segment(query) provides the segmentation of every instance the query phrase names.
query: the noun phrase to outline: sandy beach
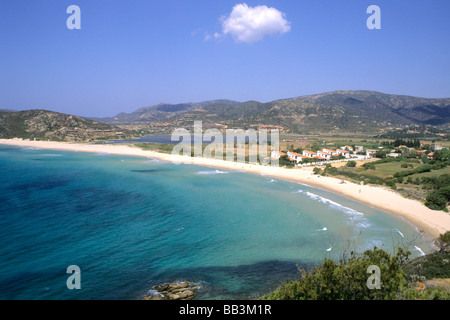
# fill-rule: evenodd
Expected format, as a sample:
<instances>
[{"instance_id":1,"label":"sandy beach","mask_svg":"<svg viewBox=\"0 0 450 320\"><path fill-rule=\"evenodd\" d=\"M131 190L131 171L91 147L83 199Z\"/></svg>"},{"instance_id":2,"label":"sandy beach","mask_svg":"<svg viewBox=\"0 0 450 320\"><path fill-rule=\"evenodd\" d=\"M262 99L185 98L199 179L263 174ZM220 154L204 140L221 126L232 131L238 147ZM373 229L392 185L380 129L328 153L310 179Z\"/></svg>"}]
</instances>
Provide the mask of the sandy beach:
<instances>
[{"instance_id":1,"label":"sandy beach","mask_svg":"<svg viewBox=\"0 0 450 320\"><path fill-rule=\"evenodd\" d=\"M231 162L206 158L195 158L178 155L165 154L152 151L146 151L126 145L73 143L42 141L33 141L18 139L0 139L0 144L47 149L71 151L114 154L119 155L136 156L153 158L165 161L214 167L224 168L232 170L239 170L299 182L314 187L330 191L360 201L377 208L395 214L400 215L415 225L428 236L434 238L450 229L450 214L440 211L431 210L418 201L405 198L393 191L379 186L360 185L349 182L341 183L340 179L315 175L312 174L312 167L299 169L289 169L277 167Z\"/></svg>"}]
</instances>

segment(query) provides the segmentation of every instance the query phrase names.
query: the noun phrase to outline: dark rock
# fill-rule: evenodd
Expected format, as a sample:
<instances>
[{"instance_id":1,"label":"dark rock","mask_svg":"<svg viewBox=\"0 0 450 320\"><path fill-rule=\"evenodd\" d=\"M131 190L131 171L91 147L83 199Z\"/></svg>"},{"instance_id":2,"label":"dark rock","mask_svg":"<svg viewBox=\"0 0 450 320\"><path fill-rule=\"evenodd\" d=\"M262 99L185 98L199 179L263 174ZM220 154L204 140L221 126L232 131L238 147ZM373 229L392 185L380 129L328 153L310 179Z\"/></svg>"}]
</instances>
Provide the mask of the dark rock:
<instances>
[{"instance_id":1,"label":"dark rock","mask_svg":"<svg viewBox=\"0 0 450 320\"><path fill-rule=\"evenodd\" d=\"M194 298L197 290L200 288L192 283L185 281L187 282L182 282L168 283L157 285L151 288L157 292L157 293L149 295L143 297L143 300L190 300Z\"/></svg>"}]
</instances>

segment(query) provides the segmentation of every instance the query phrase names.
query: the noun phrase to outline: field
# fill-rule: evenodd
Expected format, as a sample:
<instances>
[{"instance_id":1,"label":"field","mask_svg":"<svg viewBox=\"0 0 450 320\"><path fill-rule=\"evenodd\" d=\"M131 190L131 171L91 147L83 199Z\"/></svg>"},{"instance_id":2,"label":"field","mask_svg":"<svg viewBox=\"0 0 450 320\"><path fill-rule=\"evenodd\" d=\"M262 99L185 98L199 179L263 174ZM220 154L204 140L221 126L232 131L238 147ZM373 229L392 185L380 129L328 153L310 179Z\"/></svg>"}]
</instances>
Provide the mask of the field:
<instances>
[{"instance_id":1,"label":"field","mask_svg":"<svg viewBox=\"0 0 450 320\"><path fill-rule=\"evenodd\" d=\"M414 180L418 177L427 177L438 176L444 174L449 174L450 176L450 167L445 167L445 168L428 172L421 173L412 175L410 177Z\"/></svg>"},{"instance_id":2,"label":"field","mask_svg":"<svg viewBox=\"0 0 450 320\"><path fill-rule=\"evenodd\" d=\"M392 177L397 172L409 170L413 169L421 165L420 163L416 163L409 161L397 161L399 162L394 162L379 164L375 165L375 170L371 169L366 170L360 166L357 172L369 176L373 176L383 178L387 178ZM408 168L402 168L401 165L408 165Z\"/></svg>"}]
</instances>

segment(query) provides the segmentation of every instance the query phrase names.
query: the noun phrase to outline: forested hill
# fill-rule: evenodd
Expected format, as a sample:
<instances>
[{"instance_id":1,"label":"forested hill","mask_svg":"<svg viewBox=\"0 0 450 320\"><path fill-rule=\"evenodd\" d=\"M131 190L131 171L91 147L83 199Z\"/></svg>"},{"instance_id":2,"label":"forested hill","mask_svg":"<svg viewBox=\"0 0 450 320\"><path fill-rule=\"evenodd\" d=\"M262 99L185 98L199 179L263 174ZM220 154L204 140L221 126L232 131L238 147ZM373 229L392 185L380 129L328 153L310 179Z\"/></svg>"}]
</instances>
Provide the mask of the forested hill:
<instances>
[{"instance_id":1,"label":"forested hill","mask_svg":"<svg viewBox=\"0 0 450 320\"><path fill-rule=\"evenodd\" d=\"M320 132L343 131L371 132L390 127L410 125L434 125L443 126L450 124L450 98L431 99L400 95L386 94L373 91L335 91L314 95L302 96L263 103L256 101L249 101L241 103L229 100L216 100L199 103L179 104L174 105L166 104L143 108L129 114L122 113L112 118L96 119L107 123L116 124L151 123L160 122L188 124L194 120L202 120L206 123L221 124L230 127L250 127L262 125L280 126L291 132Z\"/></svg>"},{"instance_id":2,"label":"forested hill","mask_svg":"<svg viewBox=\"0 0 450 320\"><path fill-rule=\"evenodd\" d=\"M44 110L25 110L27 111L10 112L0 111L0 138L17 138L62 141L92 141L100 139L106 139L132 137L128 131L109 125L76 116Z\"/></svg>"}]
</instances>

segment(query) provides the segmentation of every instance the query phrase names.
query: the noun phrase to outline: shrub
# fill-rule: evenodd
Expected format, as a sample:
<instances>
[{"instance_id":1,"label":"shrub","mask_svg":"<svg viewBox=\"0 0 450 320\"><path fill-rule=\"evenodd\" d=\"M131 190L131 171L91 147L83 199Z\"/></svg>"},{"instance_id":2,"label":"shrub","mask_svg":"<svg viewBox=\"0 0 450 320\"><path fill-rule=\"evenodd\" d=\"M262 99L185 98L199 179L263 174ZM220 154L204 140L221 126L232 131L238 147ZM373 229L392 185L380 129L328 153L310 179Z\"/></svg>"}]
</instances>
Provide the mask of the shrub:
<instances>
[{"instance_id":1,"label":"shrub","mask_svg":"<svg viewBox=\"0 0 450 320\"><path fill-rule=\"evenodd\" d=\"M367 170L369 169L374 170L376 169L375 164L371 162L369 163L367 163L363 164L363 168Z\"/></svg>"},{"instance_id":2,"label":"shrub","mask_svg":"<svg viewBox=\"0 0 450 320\"><path fill-rule=\"evenodd\" d=\"M391 256L386 252L375 247L373 250L368 250L361 254L351 252L349 256L343 258L337 263L329 259L325 260L323 264L308 272L301 270L301 277L299 280L287 283L268 295L262 297L262 299L277 300L361 300L388 299L396 299L407 286L406 275L401 268L410 253L400 248L395 256ZM379 267L381 272L381 289L377 290L370 290L367 286L368 275L367 270L370 265L375 265Z\"/></svg>"},{"instance_id":3,"label":"shrub","mask_svg":"<svg viewBox=\"0 0 450 320\"><path fill-rule=\"evenodd\" d=\"M447 197L439 190L436 190L429 192L426 198L426 200L425 205L429 208L433 210L442 210L446 208L447 206Z\"/></svg>"},{"instance_id":4,"label":"shrub","mask_svg":"<svg viewBox=\"0 0 450 320\"><path fill-rule=\"evenodd\" d=\"M356 163L357 165L356 161L351 160L353 161L348 161L347 163L347 167L356 167Z\"/></svg>"},{"instance_id":5,"label":"shrub","mask_svg":"<svg viewBox=\"0 0 450 320\"><path fill-rule=\"evenodd\" d=\"M387 186L388 186L393 189L395 190L397 189L395 181L392 179L388 179L385 181L386 185Z\"/></svg>"}]
</instances>

